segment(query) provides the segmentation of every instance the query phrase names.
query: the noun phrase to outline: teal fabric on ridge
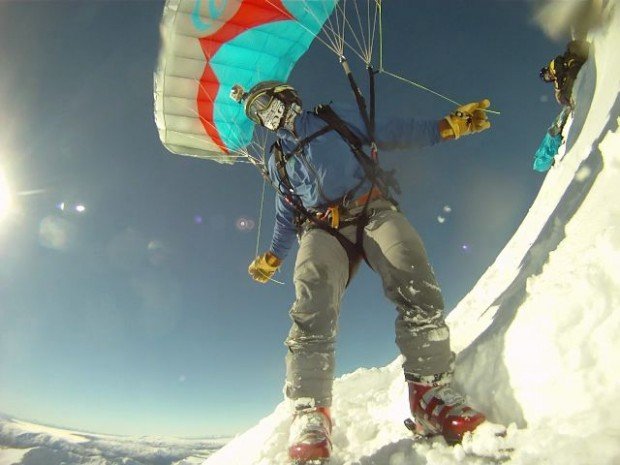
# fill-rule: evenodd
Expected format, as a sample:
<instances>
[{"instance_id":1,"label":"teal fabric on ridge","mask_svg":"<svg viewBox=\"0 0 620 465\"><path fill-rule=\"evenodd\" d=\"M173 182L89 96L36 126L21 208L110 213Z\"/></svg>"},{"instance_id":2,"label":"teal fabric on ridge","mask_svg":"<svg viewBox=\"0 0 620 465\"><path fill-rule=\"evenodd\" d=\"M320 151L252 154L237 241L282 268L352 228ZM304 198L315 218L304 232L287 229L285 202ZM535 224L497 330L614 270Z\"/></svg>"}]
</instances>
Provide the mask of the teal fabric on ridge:
<instances>
[{"instance_id":1,"label":"teal fabric on ridge","mask_svg":"<svg viewBox=\"0 0 620 465\"><path fill-rule=\"evenodd\" d=\"M562 142L562 136L558 134L554 136L548 133L547 132L536 152L533 164L533 169L540 172L544 172L550 169L553 164L555 155L557 154Z\"/></svg>"}]
</instances>

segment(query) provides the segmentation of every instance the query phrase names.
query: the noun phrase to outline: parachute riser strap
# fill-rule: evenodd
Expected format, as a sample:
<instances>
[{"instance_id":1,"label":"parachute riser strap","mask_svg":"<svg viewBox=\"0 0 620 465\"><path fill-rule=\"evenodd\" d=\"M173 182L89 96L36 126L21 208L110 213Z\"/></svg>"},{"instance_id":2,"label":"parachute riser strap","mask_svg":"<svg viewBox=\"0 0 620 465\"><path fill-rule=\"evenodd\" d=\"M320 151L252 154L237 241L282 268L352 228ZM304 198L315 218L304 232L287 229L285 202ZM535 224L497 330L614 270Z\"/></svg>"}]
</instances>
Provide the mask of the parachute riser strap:
<instances>
[{"instance_id":1,"label":"parachute riser strap","mask_svg":"<svg viewBox=\"0 0 620 465\"><path fill-rule=\"evenodd\" d=\"M345 56L340 56L340 62L347 77L352 90L362 119L370 139L371 145L375 145L374 130L374 123L369 116L364 97L355 80L347 60ZM370 66L368 70L373 70ZM374 107L371 112L374 113ZM373 96L370 100L374 100Z\"/></svg>"},{"instance_id":2,"label":"parachute riser strap","mask_svg":"<svg viewBox=\"0 0 620 465\"><path fill-rule=\"evenodd\" d=\"M360 140L328 105L320 105L315 110L316 115L322 119L338 133L342 139L346 141L354 155L362 167L366 176L381 192L384 197L396 204L398 203L390 196L389 188L393 188L396 193L400 193L399 187L392 174L385 172L379 167L378 163L366 154L361 147L362 145Z\"/></svg>"},{"instance_id":3,"label":"parachute riser strap","mask_svg":"<svg viewBox=\"0 0 620 465\"><path fill-rule=\"evenodd\" d=\"M291 153L287 155L283 154L284 159L287 161L293 156L301 154L305 148L310 142L319 137L327 133L332 131L334 129L330 125L326 125L326 126L319 130L313 133L300 141L297 145L291 152Z\"/></svg>"}]
</instances>

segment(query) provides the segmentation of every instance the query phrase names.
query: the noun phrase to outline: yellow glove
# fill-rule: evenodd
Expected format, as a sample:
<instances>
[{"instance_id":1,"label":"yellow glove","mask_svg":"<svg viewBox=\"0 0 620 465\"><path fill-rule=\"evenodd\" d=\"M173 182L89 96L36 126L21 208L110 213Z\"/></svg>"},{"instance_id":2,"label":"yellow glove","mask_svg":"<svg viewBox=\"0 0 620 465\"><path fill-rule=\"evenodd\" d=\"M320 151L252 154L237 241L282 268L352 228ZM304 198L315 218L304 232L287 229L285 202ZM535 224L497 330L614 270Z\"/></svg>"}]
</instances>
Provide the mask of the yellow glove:
<instances>
[{"instance_id":1,"label":"yellow glove","mask_svg":"<svg viewBox=\"0 0 620 465\"><path fill-rule=\"evenodd\" d=\"M282 262L279 258L270 252L267 252L255 258L253 262L249 265L248 271L251 277L256 281L261 283L265 283L269 281L281 264Z\"/></svg>"},{"instance_id":2,"label":"yellow glove","mask_svg":"<svg viewBox=\"0 0 620 465\"><path fill-rule=\"evenodd\" d=\"M440 123L440 134L443 139L457 139L462 136L479 132L488 129L491 125L487 117L485 109L490 106L490 102L487 98L479 102L475 102L460 106L455 111L444 118Z\"/></svg>"}]
</instances>

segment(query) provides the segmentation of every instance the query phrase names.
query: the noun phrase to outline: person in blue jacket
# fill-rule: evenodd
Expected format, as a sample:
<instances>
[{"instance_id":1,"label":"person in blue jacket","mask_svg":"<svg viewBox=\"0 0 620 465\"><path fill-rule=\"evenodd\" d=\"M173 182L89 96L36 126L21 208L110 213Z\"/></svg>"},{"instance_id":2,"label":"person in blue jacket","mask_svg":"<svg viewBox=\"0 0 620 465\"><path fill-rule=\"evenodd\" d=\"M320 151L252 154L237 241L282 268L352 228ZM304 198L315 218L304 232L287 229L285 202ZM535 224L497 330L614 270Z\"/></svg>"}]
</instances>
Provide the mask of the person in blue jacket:
<instances>
[{"instance_id":1,"label":"person in blue jacket","mask_svg":"<svg viewBox=\"0 0 620 465\"><path fill-rule=\"evenodd\" d=\"M286 341L286 394L294 408L289 441L289 456L294 462L327 461L331 452L331 407L334 370L334 353L340 301L357 263L361 256L382 279L385 295L397 306L396 342L404 358L403 369L409 388L410 405L416 431L425 435L441 434L453 444L485 420L484 415L468 406L460 395L451 388L454 358L444 317L443 298L419 236L389 195L391 182L372 157L360 152L364 150L418 149L490 128L485 109L491 104L487 99L465 105L440 120L400 118L378 123L374 129L376 144L359 110L333 105L303 112L301 100L293 87L283 82L265 80L246 93L233 88L237 100L243 102L246 115L253 121L276 134L276 143L268 161L269 179L278 190L275 225L270 249L250 263L249 273L257 282L268 282L286 257L298 236L299 243L294 273L296 299L290 310L292 327Z\"/></svg>"}]
</instances>

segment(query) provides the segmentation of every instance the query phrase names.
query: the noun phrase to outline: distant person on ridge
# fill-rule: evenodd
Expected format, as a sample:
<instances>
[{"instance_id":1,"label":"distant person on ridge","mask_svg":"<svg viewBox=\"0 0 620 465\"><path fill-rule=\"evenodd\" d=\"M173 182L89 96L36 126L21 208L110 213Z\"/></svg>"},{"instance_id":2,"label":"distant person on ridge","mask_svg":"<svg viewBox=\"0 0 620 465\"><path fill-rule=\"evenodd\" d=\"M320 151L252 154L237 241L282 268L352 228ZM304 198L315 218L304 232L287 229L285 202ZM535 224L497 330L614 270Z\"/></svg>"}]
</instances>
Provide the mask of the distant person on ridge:
<instances>
[{"instance_id":1,"label":"distant person on ridge","mask_svg":"<svg viewBox=\"0 0 620 465\"><path fill-rule=\"evenodd\" d=\"M254 122L275 133L277 138L268 162L269 179L281 192L276 201L276 221L270 249L250 263L249 273L257 282L268 282L286 257L298 234L299 244L294 274L296 299L290 311L293 324L286 342L286 395L295 405L289 443L289 457L295 463L322 462L329 458L331 451L331 424L330 410L334 372L334 353L340 301L361 257L381 276L386 296L397 306L396 342L404 358L403 369L408 386L411 410L417 432L426 435L442 435L451 443L459 442L465 432L473 431L486 417L465 404L464 398L451 388L454 359L450 346L449 331L444 320L444 302L420 238L390 196L390 188L396 190L393 176L379 168L373 149L416 149L484 130L490 127L485 110L490 104L488 100L463 105L441 120L394 119L369 126L359 111L336 106L320 106L313 111L302 112L302 103L295 89L284 82L264 81L245 93L240 86L234 86L231 96L244 104L245 113ZM370 147L371 156L366 155L362 149ZM370 133L376 133L376 147Z\"/></svg>"},{"instance_id":2,"label":"distant person on ridge","mask_svg":"<svg viewBox=\"0 0 620 465\"><path fill-rule=\"evenodd\" d=\"M590 45L587 41L581 40L572 40L567 45L565 52L561 55L556 56L547 66L542 68L540 72L540 76L542 80L549 83L553 83L555 96L557 101L560 105L572 108L575 104L572 100L572 92L574 83L581 68L588 58Z\"/></svg>"},{"instance_id":3,"label":"distant person on ridge","mask_svg":"<svg viewBox=\"0 0 620 465\"><path fill-rule=\"evenodd\" d=\"M556 101L563 107L561 111L548 129L534 156L533 169L540 172L544 172L550 169L555 163L559 149L564 141L563 132L569 117L575 106L573 95L573 88L579 72L588 59L590 46L589 42L582 40L572 40L567 45L565 52L551 60L548 65L542 68L539 74L541 79L545 82L553 84Z\"/></svg>"}]
</instances>

